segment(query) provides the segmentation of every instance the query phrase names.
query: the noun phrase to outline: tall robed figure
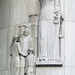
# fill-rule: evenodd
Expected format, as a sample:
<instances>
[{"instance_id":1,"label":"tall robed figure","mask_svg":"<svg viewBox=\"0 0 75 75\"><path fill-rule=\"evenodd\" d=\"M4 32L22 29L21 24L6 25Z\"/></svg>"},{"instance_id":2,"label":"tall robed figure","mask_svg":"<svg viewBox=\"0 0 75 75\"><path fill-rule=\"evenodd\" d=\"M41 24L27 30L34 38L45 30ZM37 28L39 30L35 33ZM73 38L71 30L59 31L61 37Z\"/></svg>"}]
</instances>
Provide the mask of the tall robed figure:
<instances>
[{"instance_id":1,"label":"tall robed figure","mask_svg":"<svg viewBox=\"0 0 75 75\"><path fill-rule=\"evenodd\" d=\"M58 7L56 10L54 4L55 6L55 0L40 0L41 12L40 11L39 24L39 59L40 61L45 60L59 60L60 59L59 54L59 39L60 25L60 18L59 20L60 16L59 9ZM57 18L56 17L54 21L54 14L58 17ZM56 13L57 10L57 15ZM55 22L57 23L52 23ZM56 2L57 4L57 1Z\"/></svg>"}]
</instances>

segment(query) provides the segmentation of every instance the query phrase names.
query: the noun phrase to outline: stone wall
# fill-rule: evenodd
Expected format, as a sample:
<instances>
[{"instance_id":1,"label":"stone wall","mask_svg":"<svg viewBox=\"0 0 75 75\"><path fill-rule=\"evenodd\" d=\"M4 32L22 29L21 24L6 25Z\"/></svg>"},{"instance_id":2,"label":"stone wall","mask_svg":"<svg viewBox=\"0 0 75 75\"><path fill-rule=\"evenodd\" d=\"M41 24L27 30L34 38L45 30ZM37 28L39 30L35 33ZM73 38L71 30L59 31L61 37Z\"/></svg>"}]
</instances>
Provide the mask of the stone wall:
<instances>
[{"instance_id":1,"label":"stone wall","mask_svg":"<svg viewBox=\"0 0 75 75\"><path fill-rule=\"evenodd\" d=\"M19 26L24 24L29 25L30 23L31 27L30 26L31 34L30 32L31 37L35 40L33 40L34 42L33 46L35 50L35 56L37 56L37 37L38 39L37 34L37 25L33 23L32 22L29 18L29 15L39 14L40 9L39 4L40 3L36 0L30 1L32 0L0 0L0 75L10 75L11 71L11 63L10 50L10 46L12 42L12 39L15 34L20 34L19 31L18 25ZM75 7L75 1L73 0L60 0L61 4L61 8L62 14L64 18L63 29L64 34L64 38L61 41L61 57L63 64L61 67L57 66L52 66L36 67L36 75L57 75L55 74L60 75L75 75L74 70L75 72L75 32L74 34L75 30L75 15L74 17L75 9L74 11Z\"/></svg>"},{"instance_id":2,"label":"stone wall","mask_svg":"<svg viewBox=\"0 0 75 75\"><path fill-rule=\"evenodd\" d=\"M0 75L9 75L7 73L9 69L8 68L8 54L9 56L8 51L8 27L10 26L11 22L11 0L0 0Z\"/></svg>"},{"instance_id":3,"label":"stone wall","mask_svg":"<svg viewBox=\"0 0 75 75\"><path fill-rule=\"evenodd\" d=\"M74 60L75 56L74 52L75 54L75 41L74 43L75 39L74 40L75 36L75 33L74 35L75 29L75 15L74 14L75 10L74 9L75 5L75 1L71 0L73 1L67 0L64 1L65 5L64 9L65 21L65 75L69 75L73 74L74 75L75 73L74 74L75 64L75 58Z\"/></svg>"}]
</instances>

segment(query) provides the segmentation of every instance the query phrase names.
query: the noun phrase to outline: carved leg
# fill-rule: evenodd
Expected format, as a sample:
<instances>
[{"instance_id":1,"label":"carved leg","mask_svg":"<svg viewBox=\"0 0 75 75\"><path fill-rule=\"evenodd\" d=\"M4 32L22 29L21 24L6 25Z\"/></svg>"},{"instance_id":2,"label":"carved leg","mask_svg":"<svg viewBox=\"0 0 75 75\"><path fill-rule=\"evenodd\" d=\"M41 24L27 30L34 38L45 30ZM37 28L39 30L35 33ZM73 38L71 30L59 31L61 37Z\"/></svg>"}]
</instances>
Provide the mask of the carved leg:
<instances>
[{"instance_id":1,"label":"carved leg","mask_svg":"<svg viewBox=\"0 0 75 75\"><path fill-rule=\"evenodd\" d=\"M39 22L40 24L40 29L41 27L40 32L40 42L41 44L40 48L41 52L40 50L41 54L41 59L43 60L47 60L47 21L45 20L43 20Z\"/></svg>"}]
</instances>

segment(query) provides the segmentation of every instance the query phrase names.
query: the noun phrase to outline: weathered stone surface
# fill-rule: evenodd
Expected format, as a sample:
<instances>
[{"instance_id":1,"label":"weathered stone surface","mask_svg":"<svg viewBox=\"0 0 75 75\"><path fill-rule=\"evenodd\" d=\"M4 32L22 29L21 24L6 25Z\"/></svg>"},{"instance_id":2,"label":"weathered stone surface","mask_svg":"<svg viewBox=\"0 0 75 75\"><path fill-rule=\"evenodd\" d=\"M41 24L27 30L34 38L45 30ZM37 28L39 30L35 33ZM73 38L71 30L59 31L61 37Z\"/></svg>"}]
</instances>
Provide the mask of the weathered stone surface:
<instances>
[{"instance_id":1,"label":"weathered stone surface","mask_svg":"<svg viewBox=\"0 0 75 75\"><path fill-rule=\"evenodd\" d=\"M12 4L11 13L11 25L21 24L27 22L28 22L28 18L27 9L26 10L27 6L26 5L27 1L25 0L20 0L22 1L16 0L12 0Z\"/></svg>"},{"instance_id":2,"label":"weathered stone surface","mask_svg":"<svg viewBox=\"0 0 75 75\"><path fill-rule=\"evenodd\" d=\"M0 62L1 60L0 65L0 71L6 70L8 65L7 64L8 60L7 62L7 54L8 56L7 51L7 29L3 29L1 30L0 31Z\"/></svg>"},{"instance_id":3,"label":"weathered stone surface","mask_svg":"<svg viewBox=\"0 0 75 75\"><path fill-rule=\"evenodd\" d=\"M7 71L2 71L1 70L0 75L7 75Z\"/></svg>"},{"instance_id":4,"label":"weathered stone surface","mask_svg":"<svg viewBox=\"0 0 75 75\"><path fill-rule=\"evenodd\" d=\"M65 67L36 67L36 75L39 75L37 74L42 75L64 75L64 71L65 73L64 68Z\"/></svg>"},{"instance_id":5,"label":"weathered stone surface","mask_svg":"<svg viewBox=\"0 0 75 75\"><path fill-rule=\"evenodd\" d=\"M74 75L75 73L74 71L75 69L74 65L73 67L65 67L65 75L72 75L70 74Z\"/></svg>"},{"instance_id":6,"label":"weathered stone surface","mask_svg":"<svg viewBox=\"0 0 75 75\"><path fill-rule=\"evenodd\" d=\"M74 16L75 13L75 9L74 11L75 5L75 1L71 0L72 1L68 0L64 0L65 5L64 9L65 15L65 19L66 21L70 21L75 22L75 14Z\"/></svg>"},{"instance_id":7,"label":"weathered stone surface","mask_svg":"<svg viewBox=\"0 0 75 75\"><path fill-rule=\"evenodd\" d=\"M0 0L0 29L3 29L8 27L9 25L10 27L11 21L11 6L12 0Z\"/></svg>"},{"instance_id":8,"label":"weathered stone surface","mask_svg":"<svg viewBox=\"0 0 75 75\"><path fill-rule=\"evenodd\" d=\"M75 22L65 22L65 66L75 66L75 58L74 60L75 56L75 32L74 34L75 30Z\"/></svg>"}]
</instances>

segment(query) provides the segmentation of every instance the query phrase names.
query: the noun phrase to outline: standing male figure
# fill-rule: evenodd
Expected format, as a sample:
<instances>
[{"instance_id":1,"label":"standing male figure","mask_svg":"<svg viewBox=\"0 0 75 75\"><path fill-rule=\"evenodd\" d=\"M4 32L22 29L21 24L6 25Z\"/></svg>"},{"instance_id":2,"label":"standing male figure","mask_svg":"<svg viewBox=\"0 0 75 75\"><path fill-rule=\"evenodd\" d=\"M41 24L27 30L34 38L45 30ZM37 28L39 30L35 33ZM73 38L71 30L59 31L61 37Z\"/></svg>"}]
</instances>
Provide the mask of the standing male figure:
<instances>
[{"instance_id":1,"label":"standing male figure","mask_svg":"<svg viewBox=\"0 0 75 75\"><path fill-rule=\"evenodd\" d=\"M22 52L25 54L26 57L28 54L27 52L28 50L29 39L30 41L31 39L29 36L29 30L26 28L23 32L23 33L20 37L20 43ZM26 73L26 70L24 69L25 67L26 58L25 58L21 56L21 75L25 75L23 74ZM24 70L25 70L25 71L24 72Z\"/></svg>"}]
</instances>

